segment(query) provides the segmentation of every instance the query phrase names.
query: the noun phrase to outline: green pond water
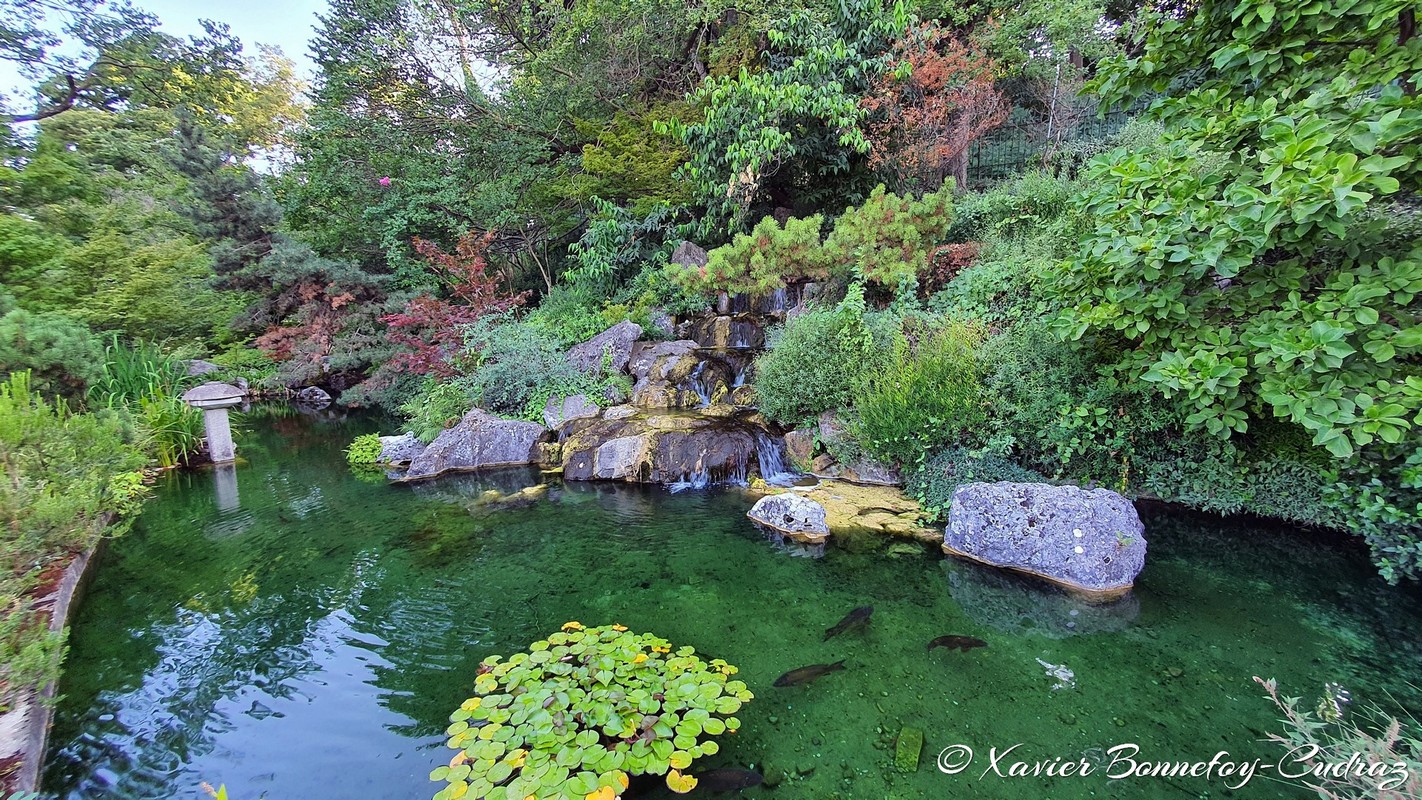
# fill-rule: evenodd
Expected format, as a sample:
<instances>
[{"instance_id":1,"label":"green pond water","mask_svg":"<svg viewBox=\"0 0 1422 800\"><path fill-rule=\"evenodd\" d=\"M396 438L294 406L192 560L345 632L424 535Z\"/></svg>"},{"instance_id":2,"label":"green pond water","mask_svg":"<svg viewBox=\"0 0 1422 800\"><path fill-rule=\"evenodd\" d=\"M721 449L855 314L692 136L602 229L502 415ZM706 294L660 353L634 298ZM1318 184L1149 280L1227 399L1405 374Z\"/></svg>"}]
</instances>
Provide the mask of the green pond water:
<instances>
[{"instance_id":1,"label":"green pond water","mask_svg":"<svg viewBox=\"0 0 1422 800\"><path fill-rule=\"evenodd\" d=\"M1106 779L1107 749L1125 743L1140 745L1140 760L1207 761L1218 752L1275 764L1282 750L1263 740L1278 716L1250 676L1276 677L1288 693L1317 699L1326 681L1340 681L1358 702L1422 711L1422 595L1382 585L1353 544L1296 530L1148 509L1149 561L1130 600L1095 608L1027 581L876 539L832 546L822 559L798 557L769 541L743 517L750 503L738 489L680 492L612 484L557 484L533 507L489 513L467 508L487 488L517 489L538 477L521 471L452 477L412 488L358 477L345 468L341 447L373 424L280 417L255 421L239 445L238 504L219 500L210 471L169 476L131 534L109 547L76 618L45 776L45 791L62 798L202 798L201 782L227 785L230 798L429 798L437 788L427 773L450 758L442 735L450 712L470 693L479 660L524 649L568 621L626 624L734 663L757 697L738 714L744 727L694 767L754 766L781 781L745 790L749 798L1308 797L1264 770L1237 792L1217 778ZM1090 776L1004 778L988 773L989 749L1014 746L1009 762L1084 758L1100 768ZM892 739L904 725L925 731L924 759L912 775L894 770ZM792 668L842 659L847 667L808 686L772 688L773 679ZM875 609L868 627L823 642L824 630L861 604ZM954 776L935 767L938 752L959 744L974 748L975 762ZM944 633L981 637L990 646L966 653L925 649ZM1059 688L1040 661L1072 670L1076 685ZM673 797L655 784L637 797Z\"/></svg>"}]
</instances>

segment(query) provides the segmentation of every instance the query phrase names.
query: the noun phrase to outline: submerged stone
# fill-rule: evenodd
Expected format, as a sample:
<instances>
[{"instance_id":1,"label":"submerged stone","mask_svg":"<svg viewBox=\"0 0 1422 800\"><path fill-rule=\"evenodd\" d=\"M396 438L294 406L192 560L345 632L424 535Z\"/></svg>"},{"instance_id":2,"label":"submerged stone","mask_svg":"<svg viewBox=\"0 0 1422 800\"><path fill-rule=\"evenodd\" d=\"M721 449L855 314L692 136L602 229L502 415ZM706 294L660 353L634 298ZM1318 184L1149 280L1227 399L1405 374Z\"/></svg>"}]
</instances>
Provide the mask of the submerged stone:
<instances>
[{"instance_id":1,"label":"submerged stone","mask_svg":"<svg viewBox=\"0 0 1422 800\"><path fill-rule=\"evenodd\" d=\"M895 765L900 772L912 773L917 771L924 742L924 735L922 729L906 726L901 729L895 744Z\"/></svg>"},{"instance_id":2,"label":"submerged stone","mask_svg":"<svg viewBox=\"0 0 1422 800\"><path fill-rule=\"evenodd\" d=\"M1146 546L1143 525L1132 503L1120 494L1104 489L1085 490L1074 486L1003 482L965 484L955 491L943 545L943 551L992 565L1034 574L1101 599L1117 598L1129 590L1144 565Z\"/></svg>"}]
</instances>

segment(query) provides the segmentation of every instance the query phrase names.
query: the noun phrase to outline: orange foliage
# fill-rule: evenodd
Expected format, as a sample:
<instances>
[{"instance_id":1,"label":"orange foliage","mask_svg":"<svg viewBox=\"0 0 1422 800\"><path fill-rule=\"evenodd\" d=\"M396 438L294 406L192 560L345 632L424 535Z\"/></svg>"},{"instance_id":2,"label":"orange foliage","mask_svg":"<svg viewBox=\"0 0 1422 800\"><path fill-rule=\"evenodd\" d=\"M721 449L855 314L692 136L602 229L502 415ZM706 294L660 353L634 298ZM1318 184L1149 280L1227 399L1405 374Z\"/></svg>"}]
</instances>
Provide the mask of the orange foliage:
<instances>
[{"instance_id":1,"label":"orange foliage","mask_svg":"<svg viewBox=\"0 0 1422 800\"><path fill-rule=\"evenodd\" d=\"M890 70L878 80L861 105L871 114L867 130L871 145L869 163L874 169L895 174L903 184L932 191L950 174L958 179L960 188L965 178L968 148L978 139L1004 122L1011 111L1006 97L993 86L995 64L990 58L972 51L932 22L910 29L895 45ZM907 77L898 77L907 69Z\"/></svg>"}]
</instances>

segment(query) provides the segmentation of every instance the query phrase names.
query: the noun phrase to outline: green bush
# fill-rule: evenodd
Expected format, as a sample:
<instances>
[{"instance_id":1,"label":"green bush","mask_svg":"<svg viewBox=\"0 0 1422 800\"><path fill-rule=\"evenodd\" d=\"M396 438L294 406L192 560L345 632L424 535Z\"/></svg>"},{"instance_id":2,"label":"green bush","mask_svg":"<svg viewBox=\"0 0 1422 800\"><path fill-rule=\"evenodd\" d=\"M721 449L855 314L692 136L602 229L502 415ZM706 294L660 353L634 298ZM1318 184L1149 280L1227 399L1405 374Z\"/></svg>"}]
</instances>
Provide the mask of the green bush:
<instances>
[{"instance_id":1,"label":"green bush","mask_svg":"<svg viewBox=\"0 0 1422 800\"><path fill-rule=\"evenodd\" d=\"M953 218L953 184L948 180L941 189L918 198L886 194L883 186L877 186L862 205L849 208L838 217L823 246L833 274L844 275L854 271L868 281L893 290L908 284L914 284L927 267L930 253L941 240Z\"/></svg>"},{"instance_id":2,"label":"green bush","mask_svg":"<svg viewBox=\"0 0 1422 800\"><path fill-rule=\"evenodd\" d=\"M608 326L601 310L602 300L592 293L563 285L554 287L544 298L541 304L524 318L524 323L539 329L560 346L567 347L586 340L599 333Z\"/></svg>"},{"instance_id":3,"label":"green bush","mask_svg":"<svg viewBox=\"0 0 1422 800\"><path fill-rule=\"evenodd\" d=\"M456 424L476 403L475 396L467 378L459 378L449 381L439 381L432 378L426 380L418 392L401 406L400 410L408 419L408 427L421 442L429 443L442 431Z\"/></svg>"},{"instance_id":4,"label":"green bush","mask_svg":"<svg viewBox=\"0 0 1422 800\"><path fill-rule=\"evenodd\" d=\"M672 280L690 291L704 294L719 290L731 293L766 294L789 283L807 280L845 279L851 277L896 291L915 284L919 275L927 269L929 257L952 221L952 183L919 198L887 194L883 186L877 186L861 206L847 208L836 220L827 237L822 242L823 215L788 219L783 226L772 217L763 218L749 234L737 234L731 243L710 251L707 266L697 269L672 264L667 270Z\"/></svg>"},{"instance_id":5,"label":"green bush","mask_svg":"<svg viewBox=\"0 0 1422 800\"><path fill-rule=\"evenodd\" d=\"M673 264L668 267L668 273L675 282L692 292L707 294L714 292L765 294L798 280L822 280L829 277L831 264L821 241L822 215L788 219L783 226L773 217L765 217L747 234L737 234L731 243L709 251L707 265L698 269Z\"/></svg>"},{"instance_id":6,"label":"green bush","mask_svg":"<svg viewBox=\"0 0 1422 800\"><path fill-rule=\"evenodd\" d=\"M690 646L673 650L669 642L649 634L636 634L619 625L589 628L572 621L557 632L504 661L499 655L484 659L474 683L476 694L451 715L448 745L459 752L451 762L430 772L431 780L448 782L434 800L461 798L591 798L611 800L627 788L630 775L664 775L667 786L679 794L692 790L698 781L683 772L698 758L717 754L719 747L712 737L739 729L734 713L754 697L742 681L728 679L738 671L722 660L703 661Z\"/></svg>"},{"instance_id":7,"label":"green bush","mask_svg":"<svg viewBox=\"0 0 1422 800\"><path fill-rule=\"evenodd\" d=\"M985 191L966 194L956 200L952 223L943 235L944 240L952 242L983 241L991 238L1009 236L1021 231L1039 232L1045 225L1070 209L1083 187L1079 183L1038 170L1026 172Z\"/></svg>"},{"instance_id":8,"label":"green bush","mask_svg":"<svg viewBox=\"0 0 1422 800\"><path fill-rule=\"evenodd\" d=\"M57 312L34 313L15 307L13 297L0 294L0 373L8 374L23 371L32 372L35 389L44 394L73 397L82 396L90 383L99 377L103 357L101 341L83 324Z\"/></svg>"},{"instance_id":9,"label":"green bush","mask_svg":"<svg viewBox=\"0 0 1422 800\"><path fill-rule=\"evenodd\" d=\"M585 374L569 363L560 342L540 327L518 322L487 323L482 321L470 327L466 334L466 343L470 351L478 354L478 363L467 379L471 395L484 410L507 416L539 421L548 399L576 394L586 394L598 401L608 388L624 393L631 388L625 375L612 375L606 367Z\"/></svg>"},{"instance_id":10,"label":"green bush","mask_svg":"<svg viewBox=\"0 0 1422 800\"><path fill-rule=\"evenodd\" d=\"M988 449L970 450L959 446L936 452L905 474L905 490L920 503L926 516L931 520L946 521L953 494L959 486L967 483L1005 481L1039 483L1046 482L1046 478L1040 474L1017 465L1002 454Z\"/></svg>"},{"instance_id":11,"label":"green bush","mask_svg":"<svg viewBox=\"0 0 1422 800\"><path fill-rule=\"evenodd\" d=\"M72 413L64 400L49 401L31 388L29 373L21 371L0 382L0 463L4 464L5 480L0 481L0 570L0 607L6 610L0 629L0 712L7 708L17 693L40 686L55 677L63 639L50 636L41 614L26 595L42 572L55 563L93 546L101 536L121 534L147 494L141 471L146 461L135 432L117 413Z\"/></svg>"},{"instance_id":12,"label":"green bush","mask_svg":"<svg viewBox=\"0 0 1422 800\"><path fill-rule=\"evenodd\" d=\"M755 366L755 385L760 411L771 419L786 424L797 424L821 412L850 405L857 389L868 374L878 369L900 335L898 318L889 313L866 311L861 287L853 287L848 297L833 309L814 308L793 318L785 325L772 328L767 335L768 349L757 358Z\"/></svg>"},{"instance_id":13,"label":"green bush","mask_svg":"<svg viewBox=\"0 0 1422 800\"><path fill-rule=\"evenodd\" d=\"M383 447L378 434L365 434L356 437L345 451L347 462L353 466L371 466L378 465Z\"/></svg>"},{"instance_id":14,"label":"green bush","mask_svg":"<svg viewBox=\"0 0 1422 800\"><path fill-rule=\"evenodd\" d=\"M887 462L906 465L919 464L932 449L957 443L970 431L980 428L987 417L981 401L981 381L975 348L981 340L980 330L966 325L951 323L923 332L914 346L901 338L887 363L869 374L854 395L855 416L851 429L854 436L872 456Z\"/></svg>"}]
</instances>

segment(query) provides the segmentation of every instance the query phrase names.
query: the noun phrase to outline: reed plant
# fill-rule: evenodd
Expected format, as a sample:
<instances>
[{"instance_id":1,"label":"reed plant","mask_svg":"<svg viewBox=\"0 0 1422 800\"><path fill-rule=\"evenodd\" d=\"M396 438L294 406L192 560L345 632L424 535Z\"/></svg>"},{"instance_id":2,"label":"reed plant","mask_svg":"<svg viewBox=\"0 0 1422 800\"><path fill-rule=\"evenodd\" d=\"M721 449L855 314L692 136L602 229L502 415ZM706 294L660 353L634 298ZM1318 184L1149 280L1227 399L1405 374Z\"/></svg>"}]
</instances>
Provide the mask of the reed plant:
<instances>
[{"instance_id":1,"label":"reed plant","mask_svg":"<svg viewBox=\"0 0 1422 800\"><path fill-rule=\"evenodd\" d=\"M187 405L181 396L190 381L182 361L165 352L156 344L141 342L126 344L114 336L106 346L102 374L89 388L90 407L126 410L146 434L150 450L162 468L171 468L189 461L202 450L204 430L201 412Z\"/></svg>"}]
</instances>

